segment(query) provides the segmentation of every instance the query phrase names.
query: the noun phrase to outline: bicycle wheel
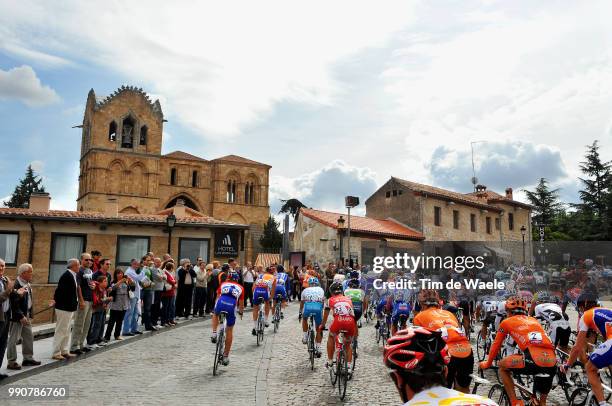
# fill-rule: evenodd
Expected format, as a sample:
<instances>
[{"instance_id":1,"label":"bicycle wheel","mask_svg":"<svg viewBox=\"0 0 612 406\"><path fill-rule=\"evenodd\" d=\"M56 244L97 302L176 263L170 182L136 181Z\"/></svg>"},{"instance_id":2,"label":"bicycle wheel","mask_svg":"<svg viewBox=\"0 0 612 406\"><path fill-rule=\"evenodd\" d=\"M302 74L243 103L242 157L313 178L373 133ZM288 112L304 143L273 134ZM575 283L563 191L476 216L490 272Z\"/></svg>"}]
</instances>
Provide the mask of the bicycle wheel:
<instances>
[{"instance_id":1,"label":"bicycle wheel","mask_svg":"<svg viewBox=\"0 0 612 406\"><path fill-rule=\"evenodd\" d=\"M219 365L223 356L224 344L224 331L225 330L221 329L218 334L217 338L216 349L213 368L213 375L216 376L217 374Z\"/></svg>"},{"instance_id":2,"label":"bicycle wheel","mask_svg":"<svg viewBox=\"0 0 612 406\"><path fill-rule=\"evenodd\" d=\"M379 326L376 330L376 340L377 344L379 344L381 339L381 327Z\"/></svg>"},{"instance_id":3,"label":"bicycle wheel","mask_svg":"<svg viewBox=\"0 0 612 406\"><path fill-rule=\"evenodd\" d=\"M502 384L497 384L493 385L488 394L488 398L494 401L500 406L510 406L510 402L508 397Z\"/></svg>"},{"instance_id":4,"label":"bicycle wheel","mask_svg":"<svg viewBox=\"0 0 612 406\"><path fill-rule=\"evenodd\" d=\"M260 316L258 320L258 324L256 334L257 332L257 345L259 346L262 341L263 343L264 322L263 317L260 312Z\"/></svg>"},{"instance_id":5,"label":"bicycle wheel","mask_svg":"<svg viewBox=\"0 0 612 406\"><path fill-rule=\"evenodd\" d=\"M352 354L351 369L351 373L354 372L356 364L356 360L358 356L357 349L358 345L357 338L355 337L352 342Z\"/></svg>"},{"instance_id":6,"label":"bicycle wheel","mask_svg":"<svg viewBox=\"0 0 612 406\"><path fill-rule=\"evenodd\" d=\"M332 364L328 369L329 369L330 379L332 386L335 386L337 381L338 377L336 372L337 366L336 366Z\"/></svg>"},{"instance_id":7,"label":"bicycle wheel","mask_svg":"<svg viewBox=\"0 0 612 406\"><path fill-rule=\"evenodd\" d=\"M478 361L484 361L484 360L486 356L486 337L484 340L479 332L477 339L477 341L476 345Z\"/></svg>"},{"instance_id":8,"label":"bicycle wheel","mask_svg":"<svg viewBox=\"0 0 612 406\"><path fill-rule=\"evenodd\" d=\"M315 336L314 331L311 326L309 330L308 337L308 344L309 358L311 366L311 370L314 370L315 350Z\"/></svg>"},{"instance_id":9,"label":"bicycle wheel","mask_svg":"<svg viewBox=\"0 0 612 406\"><path fill-rule=\"evenodd\" d=\"M580 387L575 390L571 395L569 402L569 406L583 406L598 405L594 397L591 393L590 390L584 387Z\"/></svg>"},{"instance_id":10,"label":"bicycle wheel","mask_svg":"<svg viewBox=\"0 0 612 406\"><path fill-rule=\"evenodd\" d=\"M341 400L345 400L344 399L346 395L346 391L348 379L348 365L346 357L344 350L339 353L338 362L338 387L339 393Z\"/></svg>"}]
</instances>

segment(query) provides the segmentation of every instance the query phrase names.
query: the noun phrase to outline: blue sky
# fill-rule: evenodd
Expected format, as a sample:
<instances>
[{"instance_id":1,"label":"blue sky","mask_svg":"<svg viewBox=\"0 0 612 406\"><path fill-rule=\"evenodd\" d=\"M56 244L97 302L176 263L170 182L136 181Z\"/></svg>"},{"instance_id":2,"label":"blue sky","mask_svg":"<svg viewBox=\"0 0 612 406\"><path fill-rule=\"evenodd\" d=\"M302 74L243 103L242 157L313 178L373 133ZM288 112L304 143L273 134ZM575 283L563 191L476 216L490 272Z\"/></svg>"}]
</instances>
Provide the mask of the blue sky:
<instances>
[{"instance_id":1,"label":"blue sky","mask_svg":"<svg viewBox=\"0 0 612 406\"><path fill-rule=\"evenodd\" d=\"M599 138L605 159L612 159L612 29L606 16L612 15L611 2L455 1L368 2L352 1L292 3L281 1L241 2L128 2L110 1L99 4L69 0L59 5L41 1L0 2L0 144L0 197L8 196L30 162L42 175L56 208L75 209L80 131L70 127L80 123L88 90L93 87L99 96L107 95L124 83L141 87L160 101L168 122L164 129L164 152L183 150L209 159L232 153L271 164L271 209L277 210L280 198L299 197L309 206L336 211L342 207L342 196L350 193L365 198L392 176L468 192L471 174L470 141L485 141L474 146L477 175L481 182L498 191L510 185L520 200L522 188L531 188L542 177L547 177L567 202L576 200L578 167L586 145Z\"/></svg>"}]
</instances>

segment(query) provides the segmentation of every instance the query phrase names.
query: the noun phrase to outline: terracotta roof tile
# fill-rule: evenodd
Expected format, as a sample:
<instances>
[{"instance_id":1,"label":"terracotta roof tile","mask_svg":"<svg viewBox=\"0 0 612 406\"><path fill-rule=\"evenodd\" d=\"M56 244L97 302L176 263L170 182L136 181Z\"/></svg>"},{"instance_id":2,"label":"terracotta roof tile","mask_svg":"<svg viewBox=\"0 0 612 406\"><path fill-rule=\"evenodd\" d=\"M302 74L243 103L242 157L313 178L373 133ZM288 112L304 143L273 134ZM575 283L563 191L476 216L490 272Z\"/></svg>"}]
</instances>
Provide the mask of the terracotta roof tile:
<instances>
[{"instance_id":1,"label":"terracotta roof tile","mask_svg":"<svg viewBox=\"0 0 612 406\"><path fill-rule=\"evenodd\" d=\"M208 161L204 159L188 153L181 151L175 151L170 153L163 155L163 157L177 159L190 160L206 162Z\"/></svg>"},{"instance_id":2,"label":"terracotta roof tile","mask_svg":"<svg viewBox=\"0 0 612 406\"><path fill-rule=\"evenodd\" d=\"M356 232L381 236L391 237L400 239L423 240L424 236L419 232L390 219L383 220L358 216L351 216L351 230ZM312 219L335 229L338 229L337 221L340 216L346 214L302 208L300 213Z\"/></svg>"},{"instance_id":3,"label":"terracotta roof tile","mask_svg":"<svg viewBox=\"0 0 612 406\"><path fill-rule=\"evenodd\" d=\"M491 203L504 203L524 207L528 209L534 208L529 204L510 199L505 196L493 191L488 190L479 193L484 193L488 202ZM477 192L472 192L465 195L475 196Z\"/></svg>"},{"instance_id":4,"label":"terracotta roof tile","mask_svg":"<svg viewBox=\"0 0 612 406\"><path fill-rule=\"evenodd\" d=\"M99 212L90 212L74 211L56 210L42 211L38 212L26 209L0 208L0 218L36 218L52 220L77 221L94 221L133 224L165 224L167 215L163 214L119 214L116 216L109 216ZM177 219L177 224L191 225L214 226L249 227L246 225L219 220L199 213L200 216L181 217Z\"/></svg>"},{"instance_id":5,"label":"terracotta roof tile","mask_svg":"<svg viewBox=\"0 0 612 406\"><path fill-rule=\"evenodd\" d=\"M213 161L228 161L240 163L244 163L251 164L268 166L270 165L265 164L236 155L227 155L222 157L214 159Z\"/></svg>"}]
</instances>

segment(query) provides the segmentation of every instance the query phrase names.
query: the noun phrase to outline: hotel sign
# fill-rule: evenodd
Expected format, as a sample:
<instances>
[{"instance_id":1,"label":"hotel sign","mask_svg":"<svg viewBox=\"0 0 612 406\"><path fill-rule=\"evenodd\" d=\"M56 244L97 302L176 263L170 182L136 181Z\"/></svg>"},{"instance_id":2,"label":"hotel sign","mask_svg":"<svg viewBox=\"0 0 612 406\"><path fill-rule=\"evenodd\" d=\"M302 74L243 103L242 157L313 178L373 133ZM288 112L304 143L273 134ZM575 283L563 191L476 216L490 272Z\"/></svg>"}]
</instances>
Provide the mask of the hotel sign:
<instances>
[{"instance_id":1,"label":"hotel sign","mask_svg":"<svg viewBox=\"0 0 612 406\"><path fill-rule=\"evenodd\" d=\"M237 230L228 230L217 230L215 233L215 256L220 257L227 257L238 256L238 244L239 234Z\"/></svg>"}]
</instances>

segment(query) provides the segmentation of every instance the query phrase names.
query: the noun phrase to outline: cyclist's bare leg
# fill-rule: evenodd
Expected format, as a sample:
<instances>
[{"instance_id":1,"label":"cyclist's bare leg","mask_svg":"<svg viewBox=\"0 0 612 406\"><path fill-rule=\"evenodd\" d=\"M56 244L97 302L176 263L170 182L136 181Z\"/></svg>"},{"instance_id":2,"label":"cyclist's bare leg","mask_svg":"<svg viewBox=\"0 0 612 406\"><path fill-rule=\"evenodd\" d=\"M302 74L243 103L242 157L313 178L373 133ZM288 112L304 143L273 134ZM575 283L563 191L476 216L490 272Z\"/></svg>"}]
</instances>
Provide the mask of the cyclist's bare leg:
<instances>
[{"instance_id":1,"label":"cyclist's bare leg","mask_svg":"<svg viewBox=\"0 0 612 406\"><path fill-rule=\"evenodd\" d=\"M328 360L332 360L334 355L335 345L334 340L335 342L335 337L332 333L328 334L327 345L327 350Z\"/></svg>"},{"instance_id":2,"label":"cyclist's bare leg","mask_svg":"<svg viewBox=\"0 0 612 406\"><path fill-rule=\"evenodd\" d=\"M601 382L598 368L589 360L585 365L586 372L587 374L588 380L592 388L593 393L598 402L603 402L604 398L603 388Z\"/></svg>"},{"instance_id":3,"label":"cyclist's bare leg","mask_svg":"<svg viewBox=\"0 0 612 406\"><path fill-rule=\"evenodd\" d=\"M540 394L539 403L540 401L540 406L546 406L546 403L548 394Z\"/></svg>"},{"instance_id":4,"label":"cyclist's bare leg","mask_svg":"<svg viewBox=\"0 0 612 406\"><path fill-rule=\"evenodd\" d=\"M302 320L302 329L305 334L308 330L308 326L307 321L304 317Z\"/></svg>"},{"instance_id":5,"label":"cyclist's bare leg","mask_svg":"<svg viewBox=\"0 0 612 406\"><path fill-rule=\"evenodd\" d=\"M230 352L233 340L233 326L231 327L228 326L226 330L225 344L224 349L224 356L228 356Z\"/></svg>"},{"instance_id":6,"label":"cyclist's bare leg","mask_svg":"<svg viewBox=\"0 0 612 406\"><path fill-rule=\"evenodd\" d=\"M214 313L213 312L212 319L212 328L213 332L216 332L219 323L218 316Z\"/></svg>"},{"instance_id":7,"label":"cyclist's bare leg","mask_svg":"<svg viewBox=\"0 0 612 406\"><path fill-rule=\"evenodd\" d=\"M348 363L350 364L352 361L352 344L351 346L352 341L352 337L348 336L345 336L345 341L344 346L346 353L346 358Z\"/></svg>"},{"instance_id":8,"label":"cyclist's bare leg","mask_svg":"<svg viewBox=\"0 0 612 406\"><path fill-rule=\"evenodd\" d=\"M500 366L499 369L499 373L506 392L508 395L511 404L513 404L517 399L515 391L515 387L513 378L511 370L507 368Z\"/></svg>"},{"instance_id":9,"label":"cyclist's bare leg","mask_svg":"<svg viewBox=\"0 0 612 406\"><path fill-rule=\"evenodd\" d=\"M265 304L265 317L266 321L268 320L270 312L271 307L270 305L270 301L267 301Z\"/></svg>"},{"instance_id":10,"label":"cyclist's bare leg","mask_svg":"<svg viewBox=\"0 0 612 406\"><path fill-rule=\"evenodd\" d=\"M480 333L482 339L486 339L488 332L488 328L487 323L484 323L483 321L482 327Z\"/></svg>"}]
</instances>

